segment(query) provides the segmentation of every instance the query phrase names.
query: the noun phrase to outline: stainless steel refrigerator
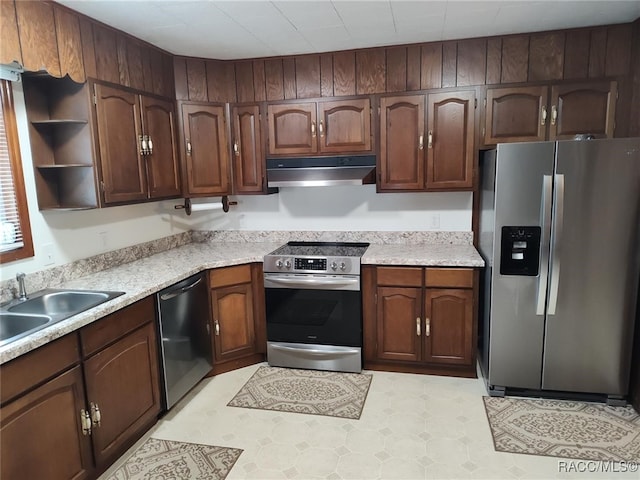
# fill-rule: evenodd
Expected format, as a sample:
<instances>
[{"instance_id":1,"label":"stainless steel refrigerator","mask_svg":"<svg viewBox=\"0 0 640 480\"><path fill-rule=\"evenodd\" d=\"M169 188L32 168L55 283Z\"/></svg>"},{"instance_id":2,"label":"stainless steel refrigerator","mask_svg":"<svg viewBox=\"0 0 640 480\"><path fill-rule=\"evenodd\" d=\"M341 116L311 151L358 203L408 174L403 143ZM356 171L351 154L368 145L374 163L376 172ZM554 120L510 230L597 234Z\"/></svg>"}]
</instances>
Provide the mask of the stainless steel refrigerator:
<instances>
[{"instance_id":1,"label":"stainless steel refrigerator","mask_svg":"<svg viewBox=\"0 0 640 480\"><path fill-rule=\"evenodd\" d=\"M628 388L633 333L636 316L640 262L640 138L502 144L482 155L479 228L479 249L487 263L482 284L480 323L480 360L481 368L490 395L533 391L554 396L591 394L603 396L611 404L623 402Z\"/></svg>"}]
</instances>

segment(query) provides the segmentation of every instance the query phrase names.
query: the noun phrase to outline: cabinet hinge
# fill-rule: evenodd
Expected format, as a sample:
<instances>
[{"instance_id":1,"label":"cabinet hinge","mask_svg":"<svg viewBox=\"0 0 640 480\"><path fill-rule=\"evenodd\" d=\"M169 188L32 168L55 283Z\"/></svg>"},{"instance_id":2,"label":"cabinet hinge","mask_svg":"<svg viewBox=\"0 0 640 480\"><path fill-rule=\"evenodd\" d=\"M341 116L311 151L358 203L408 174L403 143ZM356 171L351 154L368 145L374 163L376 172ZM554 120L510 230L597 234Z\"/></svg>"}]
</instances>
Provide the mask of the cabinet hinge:
<instances>
[{"instance_id":1,"label":"cabinet hinge","mask_svg":"<svg viewBox=\"0 0 640 480\"><path fill-rule=\"evenodd\" d=\"M484 138L485 134L485 129L483 126L482 131L482 135Z\"/></svg>"},{"instance_id":2,"label":"cabinet hinge","mask_svg":"<svg viewBox=\"0 0 640 480\"><path fill-rule=\"evenodd\" d=\"M378 111L378 116L382 115L381 114L381 109L379 105L377 109Z\"/></svg>"},{"instance_id":3,"label":"cabinet hinge","mask_svg":"<svg viewBox=\"0 0 640 480\"><path fill-rule=\"evenodd\" d=\"M487 103L486 97L484 100L483 98L483 106L486 107Z\"/></svg>"},{"instance_id":4,"label":"cabinet hinge","mask_svg":"<svg viewBox=\"0 0 640 480\"><path fill-rule=\"evenodd\" d=\"M93 97L93 101L94 105L97 105L97 97L94 93Z\"/></svg>"},{"instance_id":5,"label":"cabinet hinge","mask_svg":"<svg viewBox=\"0 0 640 480\"><path fill-rule=\"evenodd\" d=\"M105 192L105 186L104 181L100 181L100 188L103 193Z\"/></svg>"},{"instance_id":6,"label":"cabinet hinge","mask_svg":"<svg viewBox=\"0 0 640 480\"><path fill-rule=\"evenodd\" d=\"M477 108L478 104L477 99L474 99L474 108Z\"/></svg>"}]
</instances>

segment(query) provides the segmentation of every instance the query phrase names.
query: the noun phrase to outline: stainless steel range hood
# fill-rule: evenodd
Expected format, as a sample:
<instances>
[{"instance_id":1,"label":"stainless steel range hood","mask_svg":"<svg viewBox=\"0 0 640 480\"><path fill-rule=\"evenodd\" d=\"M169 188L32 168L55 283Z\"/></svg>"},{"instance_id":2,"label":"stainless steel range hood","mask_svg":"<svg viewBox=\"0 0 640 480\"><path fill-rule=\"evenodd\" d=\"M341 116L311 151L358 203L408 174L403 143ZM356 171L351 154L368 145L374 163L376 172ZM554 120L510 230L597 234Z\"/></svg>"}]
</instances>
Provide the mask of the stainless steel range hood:
<instances>
[{"instance_id":1,"label":"stainless steel range hood","mask_svg":"<svg viewBox=\"0 0 640 480\"><path fill-rule=\"evenodd\" d=\"M375 184L375 155L368 156L334 157L267 159L267 179L268 187L302 187Z\"/></svg>"}]
</instances>

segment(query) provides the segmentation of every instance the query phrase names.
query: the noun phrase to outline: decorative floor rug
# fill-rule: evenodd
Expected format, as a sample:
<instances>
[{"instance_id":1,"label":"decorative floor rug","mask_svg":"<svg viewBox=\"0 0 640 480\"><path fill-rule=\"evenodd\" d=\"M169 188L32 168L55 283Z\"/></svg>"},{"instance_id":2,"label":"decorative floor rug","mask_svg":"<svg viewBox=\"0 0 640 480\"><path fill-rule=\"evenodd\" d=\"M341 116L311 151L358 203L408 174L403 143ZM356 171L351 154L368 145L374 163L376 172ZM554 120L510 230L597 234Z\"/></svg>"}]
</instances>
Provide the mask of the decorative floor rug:
<instances>
[{"instance_id":1,"label":"decorative floor rug","mask_svg":"<svg viewBox=\"0 0 640 480\"><path fill-rule=\"evenodd\" d=\"M184 479L211 480L225 479L243 450L230 448L149 438L144 444L140 446L124 464L106 479L111 480L180 480Z\"/></svg>"},{"instance_id":2,"label":"decorative floor rug","mask_svg":"<svg viewBox=\"0 0 640 480\"><path fill-rule=\"evenodd\" d=\"M484 403L491 430L496 451L602 461L617 461L640 462L640 416L630 407L611 407L603 404L558 400L484 397Z\"/></svg>"},{"instance_id":3,"label":"decorative floor rug","mask_svg":"<svg viewBox=\"0 0 640 480\"><path fill-rule=\"evenodd\" d=\"M372 378L369 374L346 373L295 369L261 366L228 404L229 406L320 415L356 419L360 418Z\"/></svg>"}]
</instances>

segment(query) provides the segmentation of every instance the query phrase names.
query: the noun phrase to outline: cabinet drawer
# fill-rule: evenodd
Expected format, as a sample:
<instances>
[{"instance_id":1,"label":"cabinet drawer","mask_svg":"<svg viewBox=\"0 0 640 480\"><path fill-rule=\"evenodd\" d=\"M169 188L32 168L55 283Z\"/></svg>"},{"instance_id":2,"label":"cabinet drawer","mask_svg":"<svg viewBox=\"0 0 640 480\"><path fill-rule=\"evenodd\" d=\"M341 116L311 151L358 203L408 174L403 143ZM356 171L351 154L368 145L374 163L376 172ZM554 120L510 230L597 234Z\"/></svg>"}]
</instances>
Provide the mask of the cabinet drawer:
<instances>
[{"instance_id":1,"label":"cabinet drawer","mask_svg":"<svg viewBox=\"0 0 640 480\"><path fill-rule=\"evenodd\" d=\"M65 336L17 358L1 366L0 385L0 402L3 404L29 389L40 384L80 361L77 333L72 333Z\"/></svg>"},{"instance_id":2,"label":"cabinet drawer","mask_svg":"<svg viewBox=\"0 0 640 480\"><path fill-rule=\"evenodd\" d=\"M402 286L407 286L422 287L422 268L389 267L377 267L377 285Z\"/></svg>"},{"instance_id":3,"label":"cabinet drawer","mask_svg":"<svg viewBox=\"0 0 640 480\"><path fill-rule=\"evenodd\" d=\"M425 287L443 287L466 288L473 288L473 269L463 268L425 268Z\"/></svg>"},{"instance_id":4,"label":"cabinet drawer","mask_svg":"<svg viewBox=\"0 0 640 480\"><path fill-rule=\"evenodd\" d=\"M209 272L209 288L215 288L251 282L251 265L248 264L244 265L214 269Z\"/></svg>"},{"instance_id":5,"label":"cabinet drawer","mask_svg":"<svg viewBox=\"0 0 640 480\"><path fill-rule=\"evenodd\" d=\"M154 296L148 297L109 315L104 318L85 327L80 330L80 334L83 358L85 358L99 350L142 325L155 319Z\"/></svg>"}]
</instances>

